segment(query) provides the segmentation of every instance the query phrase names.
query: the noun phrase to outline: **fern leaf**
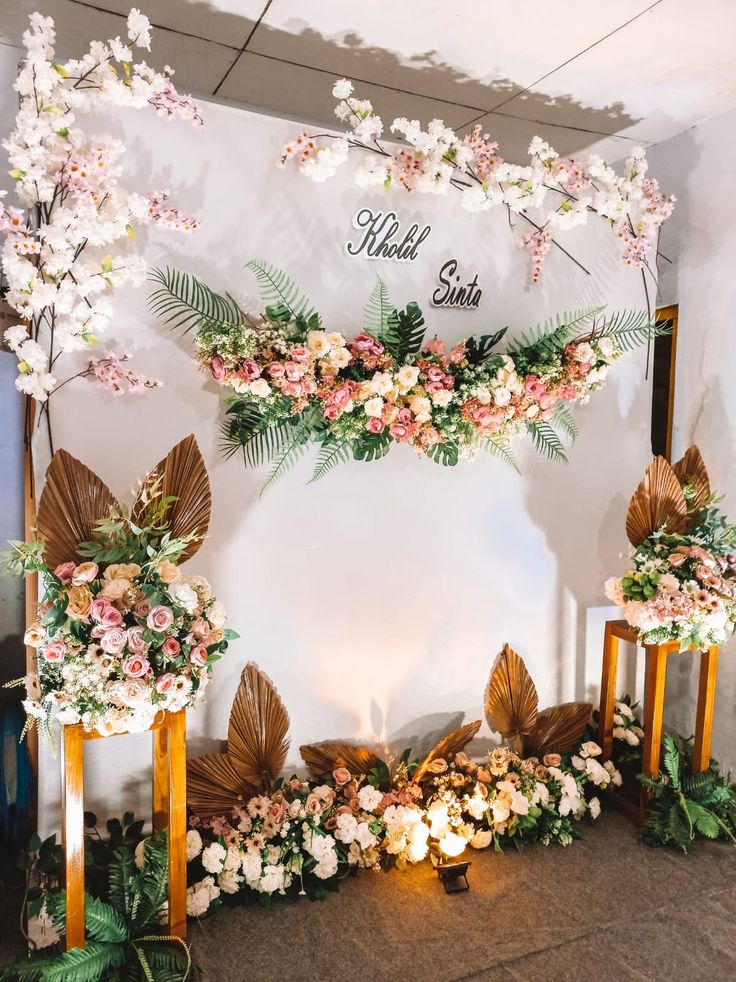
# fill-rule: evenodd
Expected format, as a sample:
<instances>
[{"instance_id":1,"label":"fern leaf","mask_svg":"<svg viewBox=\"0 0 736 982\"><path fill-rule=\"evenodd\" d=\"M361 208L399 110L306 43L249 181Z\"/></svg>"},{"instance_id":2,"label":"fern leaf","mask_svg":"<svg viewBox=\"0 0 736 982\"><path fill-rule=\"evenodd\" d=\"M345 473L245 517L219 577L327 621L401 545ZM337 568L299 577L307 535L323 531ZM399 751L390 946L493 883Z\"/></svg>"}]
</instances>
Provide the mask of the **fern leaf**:
<instances>
[{"instance_id":1,"label":"fern leaf","mask_svg":"<svg viewBox=\"0 0 736 982\"><path fill-rule=\"evenodd\" d=\"M389 316L388 328L383 339L386 346L399 364L404 363L410 355L418 353L422 347L425 331L425 324L423 314L417 303L412 300L403 311L394 309Z\"/></svg>"},{"instance_id":2,"label":"fern leaf","mask_svg":"<svg viewBox=\"0 0 736 982\"><path fill-rule=\"evenodd\" d=\"M686 853L693 839L693 827L689 812L682 800L678 800L673 806L670 811L667 826L667 831L673 844Z\"/></svg>"},{"instance_id":3,"label":"fern leaf","mask_svg":"<svg viewBox=\"0 0 736 982\"><path fill-rule=\"evenodd\" d=\"M321 324L321 319L310 304L308 299L299 289L286 273L274 266L261 260L252 260L245 265L255 276L259 284L263 300L268 304L288 311L290 321L302 320L310 323L310 327L318 328Z\"/></svg>"},{"instance_id":4,"label":"fern leaf","mask_svg":"<svg viewBox=\"0 0 736 982\"><path fill-rule=\"evenodd\" d=\"M479 439L476 443L477 447L503 460L511 466L520 474L520 469L516 460L511 452L508 442L492 437L485 437Z\"/></svg>"},{"instance_id":5,"label":"fern leaf","mask_svg":"<svg viewBox=\"0 0 736 982\"><path fill-rule=\"evenodd\" d=\"M699 833L708 838L715 839L719 837L720 831L720 826L716 816L711 813L708 809L690 799L685 799L688 812L693 826Z\"/></svg>"},{"instance_id":6,"label":"fern leaf","mask_svg":"<svg viewBox=\"0 0 736 982\"><path fill-rule=\"evenodd\" d=\"M130 917L134 897L133 882L136 873L136 869L133 849L129 846L121 846L115 850L109 868L109 901L119 915L126 919Z\"/></svg>"},{"instance_id":7,"label":"fern leaf","mask_svg":"<svg viewBox=\"0 0 736 982\"><path fill-rule=\"evenodd\" d=\"M363 315L364 329L378 340L383 340L389 329L389 318L394 309L390 302L387 286L379 276L364 309Z\"/></svg>"},{"instance_id":8,"label":"fern leaf","mask_svg":"<svg viewBox=\"0 0 736 982\"><path fill-rule=\"evenodd\" d=\"M42 976L44 982L99 982L100 979L109 977L113 972L124 964L126 957L124 946L120 944L108 943L97 941L89 941L84 948L74 948L44 962Z\"/></svg>"},{"instance_id":9,"label":"fern leaf","mask_svg":"<svg viewBox=\"0 0 736 982\"><path fill-rule=\"evenodd\" d=\"M331 470L340 463L349 459L351 450L349 442L345 440L339 443L333 440L327 440L321 446L312 476L309 483L312 483L321 479Z\"/></svg>"},{"instance_id":10,"label":"fern leaf","mask_svg":"<svg viewBox=\"0 0 736 982\"><path fill-rule=\"evenodd\" d=\"M533 444L537 452L551 460L557 460L565 463L569 462L564 447L557 432L547 423L527 424L527 430L531 436Z\"/></svg>"},{"instance_id":11,"label":"fern leaf","mask_svg":"<svg viewBox=\"0 0 736 982\"><path fill-rule=\"evenodd\" d=\"M647 311L621 311L603 319L602 323L592 332L591 339L596 340L602 337L607 337L612 339L622 351L628 352L654 338L671 333L671 328L667 322L652 322Z\"/></svg>"},{"instance_id":12,"label":"fern leaf","mask_svg":"<svg viewBox=\"0 0 736 982\"><path fill-rule=\"evenodd\" d=\"M304 452L313 435L314 413L307 412L290 426L280 446L273 456L271 469L268 478L262 487L260 492L261 496L281 477L293 468L297 460Z\"/></svg>"},{"instance_id":13,"label":"fern leaf","mask_svg":"<svg viewBox=\"0 0 736 982\"><path fill-rule=\"evenodd\" d=\"M194 276L166 266L165 270L153 269L150 274L150 279L159 285L149 297L149 306L153 314L161 319L172 328L187 332L205 323L226 328L236 327L242 323L243 314L239 306L232 298L219 295Z\"/></svg>"},{"instance_id":14,"label":"fern leaf","mask_svg":"<svg viewBox=\"0 0 736 982\"><path fill-rule=\"evenodd\" d=\"M663 768L669 780L671 787L675 790L680 790L680 753L673 737L669 734L665 734L663 740L664 749L663 752Z\"/></svg>"},{"instance_id":15,"label":"fern leaf","mask_svg":"<svg viewBox=\"0 0 736 982\"><path fill-rule=\"evenodd\" d=\"M568 406L561 402L556 404L554 411L554 421L556 426L567 435L571 443L577 439L578 435L578 430L572 414Z\"/></svg>"},{"instance_id":16,"label":"fern leaf","mask_svg":"<svg viewBox=\"0 0 736 982\"><path fill-rule=\"evenodd\" d=\"M553 353L560 349L569 340L582 332L584 328L592 323L596 317L605 308L597 306L567 313L559 314L533 329L522 334L509 345L509 355L529 354L534 349L540 354Z\"/></svg>"}]
</instances>

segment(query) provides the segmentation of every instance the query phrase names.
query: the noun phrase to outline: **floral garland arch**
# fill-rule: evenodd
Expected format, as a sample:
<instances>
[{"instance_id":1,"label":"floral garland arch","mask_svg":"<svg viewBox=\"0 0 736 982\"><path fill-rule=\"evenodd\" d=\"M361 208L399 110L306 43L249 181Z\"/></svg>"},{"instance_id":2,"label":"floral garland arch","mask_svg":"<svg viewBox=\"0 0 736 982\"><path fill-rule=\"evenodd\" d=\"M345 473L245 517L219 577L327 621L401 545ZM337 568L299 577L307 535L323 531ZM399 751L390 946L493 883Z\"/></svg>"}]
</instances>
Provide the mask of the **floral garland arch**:
<instances>
[{"instance_id":1,"label":"floral garland arch","mask_svg":"<svg viewBox=\"0 0 736 982\"><path fill-rule=\"evenodd\" d=\"M190 274L168 269L153 272L158 285L151 298L152 311L173 327L196 331L196 358L221 386L231 390L223 426L223 449L227 457L241 450L246 466L272 465L264 489L289 470L312 442L320 446L312 480L320 478L347 458L369 461L384 457L394 443L405 443L437 463L451 466L483 449L514 463L509 444L527 433L538 451L553 459L566 460L562 435L574 440L577 431L568 407L585 401L603 384L609 369L624 353L663 331L643 312L604 313L600 306L563 314L512 342L504 354L496 350L507 329L471 337L447 350L440 338L425 339L425 320L415 301L400 310L391 303L385 284L379 278L362 315L363 330L349 342L341 333L325 331L320 315L284 272L259 260L247 264L258 280L266 306L262 316L247 315L231 297L218 295Z\"/></svg>"}]
</instances>

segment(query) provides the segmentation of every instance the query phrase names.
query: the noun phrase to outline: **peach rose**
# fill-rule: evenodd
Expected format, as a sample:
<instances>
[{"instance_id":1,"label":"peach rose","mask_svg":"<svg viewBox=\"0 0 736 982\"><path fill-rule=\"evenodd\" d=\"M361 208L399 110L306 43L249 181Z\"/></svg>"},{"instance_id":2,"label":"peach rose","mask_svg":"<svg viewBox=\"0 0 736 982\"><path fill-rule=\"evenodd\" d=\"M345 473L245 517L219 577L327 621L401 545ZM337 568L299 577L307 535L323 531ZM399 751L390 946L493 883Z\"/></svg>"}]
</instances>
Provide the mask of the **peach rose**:
<instances>
[{"instance_id":1,"label":"peach rose","mask_svg":"<svg viewBox=\"0 0 736 982\"><path fill-rule=\"evenodd\" d=\"M112 601L119 601L132 587L132 582L124 577L119 577L105 582L105 584L99 596Z\"/></svg>"},{"instance_id":2,"label":"peach rose","mask_svg":"<svg viewBox=\"0 0 736 982\"><path fill-rule=\"evenodd\" d=\"M159 694L166 694L171 690L175 682L175 676L171 673L165 673L158 677L155 684L156 690Z\"/></svg>"},{"instance_id":3,"label":"peach rose","mask_svg":"<svg viewBox=\"0 0 736 982\"><path fill-rule=\"evenodd\" d=\"M561 755L554 753L544 755L542 763L546 767L559 767L561 760Z\"/></svg>"},{"instance_id":4,"label":"peach rose","mask_svg":"<svg viewBox=\"0 0 736 982\"><path fill-rule=\"evenodd\" d=\"M156 571L161 580L165 583L169 584L183 580L183 574L177 565L168 560L163 560L156 566Z\"/></svg>"},{"instance_id":5,"label":"peach rose","mask_svg":"<svg viewBox=\"0 0 736 982\"><path fill-rule=\"evenodd\" d=\"M24 636L24 643L29 646L34 647L38 647L42 642L46 636L46 630L37 620L28 626Z\"/></svg>"},{"instance_id":6,"label":"peach rose","mask_svg":"<svg viewBox=\"0 0 736 982\"><path fill-rule=\"evenodd\" d=\"M48 643L42 650L42 654L45 661L52 663L59 663L63 661L67 651L67 646L65 642L60 640L55 640Z\"/></svg>"},{"instance_id":7,"label":"peach rose","mask_svg":"<svg viewBox=\"0 0 736 982\"><path fill-rule=\"evenodd\" d=\"M112 581L118 579L132 580L140 574L141 568L138 564L132 563L126 564L111 564L105 570L103 576L106 581Z\"/></svg>"},{"instance_id":8,"label":"peach rose","mask_svg":"<svg viewBox=\"0 0 736 982\"><path fill-rule=\"evenodd\" d=\"M318 797L311 793L306 800L305 806L306 814L311 816L315 816L321 812L322 808L322 804Z\"/></svg>"},{"instance_id":9,"label":"peach rose","mask_svg":"<svg viewBox=\"0 0 736 982\"><path fill-rule=\"evenodd\" d=\"M140 655L135 654L131 656L124 661L122 667L125 674L132 678L138 678L146 675L150 667L148 660Z\"/></svg>"},{"instance_id":10,"label":"peach rose","mask_svg":"<svg viewBox=\"0 0 736 982\"><path fill-rule=\"evenodd\" d=\"M440 775L447 771L448 765L445 759L441 757L437 757L431 761L428 768L429 772L435 775Z\"/></svg>"},{"instance_id":11,"label":"peach rose","mask_svg":"<svg viewBox=\"0 0 736 982\"><path fill-rule=\"evenodd\" d=\"M93 562L84 562L74 568L71 580L73 586L79 586L93 582L97 576L98 570L98 565Z\"/></svg>"},{"instance_id":12,"label":"peach rose","mask_svg":"<svg viewBox=\"0 0 736 982\"><path fill-rule=\"evenodd\" d=\"M192 648L189 655L189 659L192 664L198 667L204 667L207 665L208 657L207 649L202 645L197 645L196 647Z\"/></svg>"},{"instance_id":13,"label":"peach rose","mask_svg":"<svg viewBox=\"0 0 736 982\"><path fill-rule=\"evenodd\" d=\"M164 655L169 658L175 658L179 653L181 649L179 641L172 636L167 636L162 645L162 651Z\"/></svg>"},{"instance_id":14,"label":"peach rose","mask_svg":"<svg viewBox=\"0 0 736 982\"><path fill-rule=\"evenodd\" d=\"M162 606L157 606L152 608L147 616L147 624L148 628L161 634L170 627L174 619L173 613L170 608Z\"/></svg>"},{"instance_id":15,"label":"peach rose","mask_svg":"<svg viewBox=\"0 0 736 982\"><path fill-rule=\"evenodd\" d=\"M66 613L69 618L75 620L83 620L87 619L92 603L92 595L88 587L83 585L73 586L68 590L67 597L67 608Z\"/></svg>"},{"instance_id":16,"label":"peach rose","mask_svg":"<svg viewBox=\"0 0 736 982\"><path fill-rule=\"evenodd\" d=\"M191 633L193 637L200 641L205 641L208 637L211 631L211 627L208 621L204 617L199 617L194 620L191 629Z\"/></svg>"},{"instance_id":17,"label":"peach rose","mask_svg":"<svg viewBox=\"0 0 736 982\"><path fill-rule=\"evenodd\" d=\"M342 786L348 784L351 780L352 777L350 771L344 767L339 767L332 772L333 779L338 786Z\"/></svg>"}]
</instances>

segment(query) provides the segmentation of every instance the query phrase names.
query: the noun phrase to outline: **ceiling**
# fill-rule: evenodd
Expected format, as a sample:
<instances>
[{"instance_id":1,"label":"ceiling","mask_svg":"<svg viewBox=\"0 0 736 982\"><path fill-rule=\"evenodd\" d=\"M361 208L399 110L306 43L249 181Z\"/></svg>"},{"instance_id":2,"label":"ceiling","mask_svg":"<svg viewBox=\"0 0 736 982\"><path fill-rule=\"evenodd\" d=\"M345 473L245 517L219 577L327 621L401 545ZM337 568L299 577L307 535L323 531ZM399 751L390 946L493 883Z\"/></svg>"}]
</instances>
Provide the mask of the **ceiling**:
<instances>
[{"instance_id":1,"label":"ceiling","mask_svg":"<svg viewBox=\"0 0 736 982\"><path fill-rule=\"evenodd\" d=\"M331 84L337 76L354 79L357 93L369 98L386 123L398 115L426 121L437 116L462 132L477 122L499 142L506 158L523 159L531 136L539 132L563 154L593 148L611 160L622 158L633 145L658 143L695 124L736 107L736 0L565 0L564 4L527 0L524 5L506 0L465 0L464 4L435 0L373 0L363 4L329 0L137 0L154 25L152 65L173 64L179 88L324 126L334 124ZM29 12L39 9L55 18L60 56L74 56L92 39L126 34L124 20L132 0L3 0L0 16L0 42L19 45Z\"/></svg>"}]
</instances>

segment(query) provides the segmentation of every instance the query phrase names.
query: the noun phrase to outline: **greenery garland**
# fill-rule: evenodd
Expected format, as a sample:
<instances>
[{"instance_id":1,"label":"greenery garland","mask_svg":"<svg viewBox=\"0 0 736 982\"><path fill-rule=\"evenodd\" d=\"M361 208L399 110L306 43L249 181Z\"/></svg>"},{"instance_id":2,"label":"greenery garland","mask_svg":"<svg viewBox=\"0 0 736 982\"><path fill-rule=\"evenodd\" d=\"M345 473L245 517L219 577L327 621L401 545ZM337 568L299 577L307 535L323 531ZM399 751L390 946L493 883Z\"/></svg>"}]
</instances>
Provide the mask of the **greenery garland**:
<instances>
[{"instance_id":1,"label":"greenery garland","mask_svg":"<svg viewBox=\"0 0 736 982\"><path fill-rule=\"evenodd\" d=\"M471 337L449 349L436 337L427 341L424 315L415 301L400 309L391 302L385 285L379 278L363 312L361 332L349 342L341 333L325 331L318 311L284 272L260 260L246 264L258 281L266 308L261 316L246 314L230 296L220 296L192 275L171 268L153 271L152 311L174 329L196 332L195 345L200 366L234 394L228 398L222 445L226 457L240 451L247 466L271 465L264 489L292 468L311 443L320 446L311 480L318 480L347 458L370 461L386 456L393 443L406 443L439 464L451 466L483 449L514 464L509 443L526 433L537 451L551 459L566 461L565 442L574 439L577 431L568 407L585 401L603 384L610 366L628 351L666 330L641 311L605 314L599 306L559 315L512 342L504 354L496 350L507 329Z\"/></svg>"}]
</instances>

